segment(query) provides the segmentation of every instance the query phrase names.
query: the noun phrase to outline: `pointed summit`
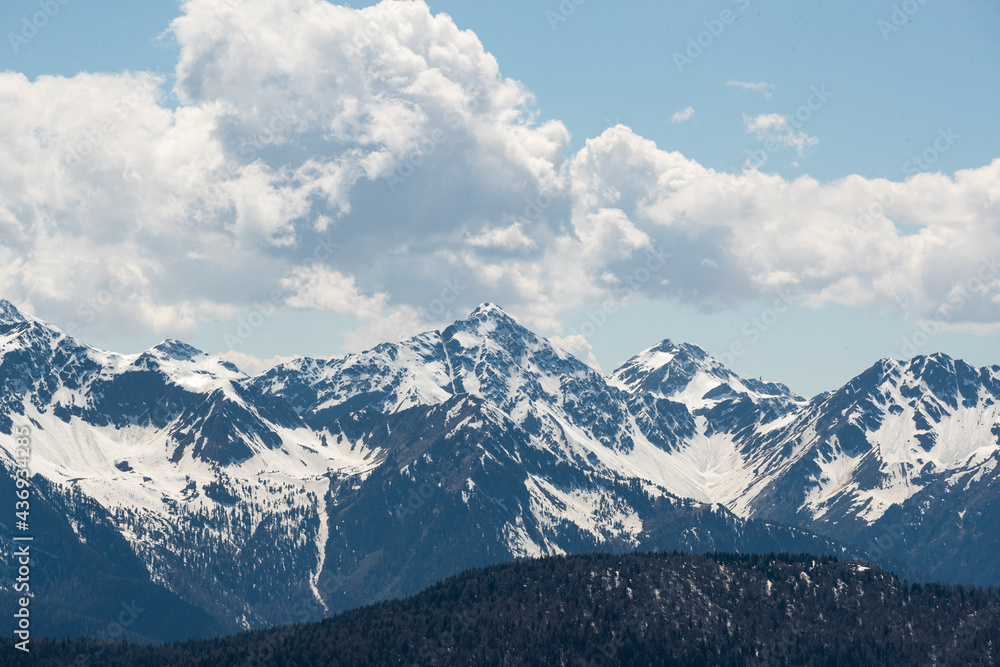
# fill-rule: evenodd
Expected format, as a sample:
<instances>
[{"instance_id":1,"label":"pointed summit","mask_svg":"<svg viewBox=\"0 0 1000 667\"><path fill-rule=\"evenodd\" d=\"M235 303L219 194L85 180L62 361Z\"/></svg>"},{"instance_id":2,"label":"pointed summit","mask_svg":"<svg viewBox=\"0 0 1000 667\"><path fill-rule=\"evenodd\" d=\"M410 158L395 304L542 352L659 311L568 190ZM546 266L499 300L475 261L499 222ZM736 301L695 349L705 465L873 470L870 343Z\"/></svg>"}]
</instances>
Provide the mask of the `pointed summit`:
<instances>
[{"instance_id":1,"label":"pointed summit","mask_svg":"<svg viewBox=\"0 0 1000 667\"><path fill-rule=\"evenodd\" d=\"M186 343L172 338L168 338L150 349L172 359L183 361L189 361L206 353Z\"/></svg>"},{"instance_id":2,"label":"pointed summit","mask_svg":"<svg viewBox=\"0 0 1000 667\"><path fill-rule=\"evenodd\" d=\"M27 321L23 314L9 301L5 299L0 299L0 324L7 324L18 323Z\"/></svg>"},{"instance_id":3,"label":"pointed summit","mask_svg":"<svg viewBox=\"0 0 1000 667\"><path fill-rule=\"evenodd\" d=\"M492 303L486 302L477 307L467 318L456 321L444 331L445 336L450 337L455 331L465 331L480 337L492 337L498 334L520 338L535 339L536 335L523 327L500 307Z\"/></svg>"},{"instance_id":4,"label":"pointed summit","mask_svg":"<svg viewBox=\"0 0 1000 667\"><path fill-rule=\"evenodd\" d=\"M664 339L658 344L647 349L645 352L668 352L675 351L678 346L673 343L670 339Z\"/></svg>"},{"instance_id":5,"label":"pointed summit","mask_svg":"<svg viewBox=\"0 0 1000 667\"><path fill-rule=\"evenodd\" d=\"M738 397L744 397L756 402L781 404L780 412L804 400L792 392L783 384L754 379L742 378L697 345L686 343L675 344L669 340L663 341L628 360L609 377L611 382L631 393L646 392L658 397L681 401L701 409Z\"/></svg>"},{"instance_id":6,"label":"pointed summit","mask_svg":"<svg viewBox=\"0 0 1000 667\"><path fill-rule=\"evenodd\" d=\"M713 358L700 346L688 343L675 343L669 339L665 339L658 344L640 353L632 358L636 359L644 357L656 358L665 363L679 355L685 358L690 358L696 360L706 361L721 367L723 366Z\"/></svg>"},{"instance_id":7,"label":"pointed summit","mask_svg":"<svg viewBox=\"0 0 1000 667\"><path fill-rule=\"evenodd\" d=\"M488 302L486 302L481 304L470 314L468 319L477 318L509 318L510 316L501 308L495 304Z\"/></svg>"},{"instance_id":8,"label":"pointed summit","mask_svg":"<svg viewBox=\"0 0 1000 667\"><path fill-rule=\"evenodd\" d=\"M728 381L733 374L706 353L701 347L685 343L676 344L666 338L660 343L642 352L628 360L612 374L612 381L631 392L640 391L651 391L660 396L669 397L684 390L699 373L714 378L713 383Z\"/></svg>"}]
</instances>

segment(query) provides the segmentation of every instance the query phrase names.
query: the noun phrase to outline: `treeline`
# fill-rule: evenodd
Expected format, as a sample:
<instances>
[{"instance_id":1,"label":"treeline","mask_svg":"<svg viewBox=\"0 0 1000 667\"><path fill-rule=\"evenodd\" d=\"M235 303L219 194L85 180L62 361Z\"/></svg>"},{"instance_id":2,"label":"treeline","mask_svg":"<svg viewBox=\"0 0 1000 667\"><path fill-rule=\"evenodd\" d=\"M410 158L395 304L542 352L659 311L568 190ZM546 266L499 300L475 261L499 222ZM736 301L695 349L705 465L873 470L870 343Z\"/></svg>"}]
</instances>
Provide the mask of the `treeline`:
<instances>
[{"instance_id":1,"label":"treeline","mask_svg":"<svg viewBox=\"0 0 1000 667\"><path fill-rule=\"evenodd\" d=\"M0 649L0 664L141 666L146 665L213 666L262 665L808 665L991 665L1000 661L1000 591L949 585L910 585L881 570L829 557L759 555L654 553L621 555L597 554L518 561L475 570L448 579L411 598L385 602L348 612L321 622L155 647L77 640L34 640L30 659L24 660L8 639Z\"/></svg>"}]
</instances>

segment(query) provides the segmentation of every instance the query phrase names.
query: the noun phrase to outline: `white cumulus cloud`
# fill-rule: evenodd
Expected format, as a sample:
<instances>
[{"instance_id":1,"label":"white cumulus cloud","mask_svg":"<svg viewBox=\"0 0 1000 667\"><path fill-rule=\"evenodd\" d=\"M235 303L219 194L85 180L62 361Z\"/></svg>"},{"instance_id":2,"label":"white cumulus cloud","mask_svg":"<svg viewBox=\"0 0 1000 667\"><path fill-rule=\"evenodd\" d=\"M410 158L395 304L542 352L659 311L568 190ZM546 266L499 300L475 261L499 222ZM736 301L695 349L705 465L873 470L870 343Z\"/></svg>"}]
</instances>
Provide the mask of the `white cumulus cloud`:
<instances>
[{"instance_id":1,"label":"white cumulus cloud","mask_svg":"<svg viewBox=\"0 0 1000 667\"><path fill-rule=\"evenodd\" d=\"M264 299L284 308L324 310L356 318L348 349L457 318L482 301L499 302L530 326L559 334L561 315L571 309L638 298L679 300L706 308L723 307L795 285L807 303L892 308L908 302L928 312L953 301L949 324L983 330L1000 322L1000 269L989 268L1000 247L1000 162L951 174L917 174L901 182L850 176L825 184L805 176L790 181L755 169L736 174L713 171L676 152L665 151L621 124L588 141L575 155L563 123L539 120L533 97L519 82L507 78L473 32L459 29L447 14L434 15L423 1L388 0L361 10L317 0L247 1L187 0L172 28L181 47L174 90L180 104L167 104L164 76L145 72L29 78L11 71L0 77L0 285L3 295L69 330L187 335L204 322L231 319ZM745 118L747 133L802 154L818 142L777 113Z\"/></svg>"}]
</instances>

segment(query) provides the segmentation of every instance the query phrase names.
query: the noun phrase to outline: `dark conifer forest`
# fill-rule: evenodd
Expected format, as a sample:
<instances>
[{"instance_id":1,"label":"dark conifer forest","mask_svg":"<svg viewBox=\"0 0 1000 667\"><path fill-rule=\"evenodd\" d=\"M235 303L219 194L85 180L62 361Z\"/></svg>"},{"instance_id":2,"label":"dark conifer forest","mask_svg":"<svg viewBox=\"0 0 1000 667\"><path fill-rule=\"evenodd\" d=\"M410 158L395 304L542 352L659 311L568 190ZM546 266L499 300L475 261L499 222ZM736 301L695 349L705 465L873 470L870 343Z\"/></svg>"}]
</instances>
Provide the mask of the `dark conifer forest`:
<instances>
[{"instance_id":1,"label":"dark conifer forest","mask_svg":"<svg viewBox=\"0 0 1000 667\"><path fill-rule=\"evenodd\" d=\"M3 641L0 664L138 666L353 665L812 665L828 667L866 665L992 665L1000 660L1000 593L995 589L905 583L880 569L825 556L650 553L623 555L595 554L519 561L470 571L450 578L411 598L379 603L315 623L245 633L234 636L152 647L90 640L33 640L30 657L14 650L10 638Z\"/></svg>"}]
</instances>

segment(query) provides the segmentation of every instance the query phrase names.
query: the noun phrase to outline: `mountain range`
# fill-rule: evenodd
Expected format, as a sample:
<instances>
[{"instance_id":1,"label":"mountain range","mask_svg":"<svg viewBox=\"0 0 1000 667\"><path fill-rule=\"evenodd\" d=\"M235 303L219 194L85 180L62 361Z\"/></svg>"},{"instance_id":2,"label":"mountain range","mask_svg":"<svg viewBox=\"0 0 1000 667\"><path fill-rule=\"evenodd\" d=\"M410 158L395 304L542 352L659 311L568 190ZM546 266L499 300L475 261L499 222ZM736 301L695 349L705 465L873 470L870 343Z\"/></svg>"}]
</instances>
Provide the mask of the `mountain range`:
<instances>
[{"instance_id":1,"label":"mountain range","mask_svg":"<svg viewBox=\"0 0 1000 667\"><path fill-rule=\"evenodd\" d=\"M19 432L30 430L31 520L38 633L54 636L114 634L132 640L172 640L316 619L376 601L409 595L462 570L522 558L594 551L806 552L874 562L907 578L993 585L1000 581L1000 493L995 466L1000 455L1000 367L977 368L940 354L879 362L839 389L806 400L781 384L741 378L696 346L662 341L606 376L524 327L495 305L485 304L449 327L355 354L326 359L298 358L255 376L177 340L167 340L142 353L125 355L95 349L0 300L0 491L11 500L10 523L0 523L5 572L0 572L0 597L13 598L14 501ZM118 624L123 608L144 610Z\"/></svg>"}]
</instances>

